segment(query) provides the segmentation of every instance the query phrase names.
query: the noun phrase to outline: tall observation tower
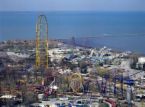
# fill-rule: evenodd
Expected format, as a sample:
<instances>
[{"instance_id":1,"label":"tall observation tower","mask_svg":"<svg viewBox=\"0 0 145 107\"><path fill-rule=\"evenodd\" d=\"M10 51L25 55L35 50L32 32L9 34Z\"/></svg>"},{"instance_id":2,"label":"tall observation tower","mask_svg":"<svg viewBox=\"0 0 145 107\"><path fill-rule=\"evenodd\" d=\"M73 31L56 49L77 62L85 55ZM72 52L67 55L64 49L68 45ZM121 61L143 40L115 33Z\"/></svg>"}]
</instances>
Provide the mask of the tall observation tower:
<instances>
[{"instance_id":1,"label":"tall observation tower","mask_svg":"<svg viewBox=\"0 0 145 107\"><path fill-rule=\"evenodd\" d=\"M40 15L38 18L38 20L36 24L36 69L37 69L41 68L39 67L47 69L48 67L48 25L47 20L45 15Z\"/></svg>"}]
</instances>

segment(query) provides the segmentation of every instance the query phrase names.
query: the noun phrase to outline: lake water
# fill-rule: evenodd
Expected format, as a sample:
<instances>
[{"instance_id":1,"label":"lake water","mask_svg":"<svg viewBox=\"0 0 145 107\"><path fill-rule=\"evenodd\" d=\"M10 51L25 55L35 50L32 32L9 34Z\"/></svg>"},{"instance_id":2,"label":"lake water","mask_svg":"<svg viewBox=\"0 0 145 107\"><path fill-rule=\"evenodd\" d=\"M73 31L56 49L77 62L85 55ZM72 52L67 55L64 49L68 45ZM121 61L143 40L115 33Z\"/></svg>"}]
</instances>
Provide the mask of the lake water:
<instances>
[{"instance_id":1,"label":"lake water","mask_svg":"<svg viewBox=\"0 0 145 107\"><path fill-rule=\"evenodd\" d=\"M105 45L106 46L114 49L121 50L127 50L139 53L141 53L145 54L145 12L0 12L0 41L4 40L25 39L35 39L35 25L37 21L38 15L43 14L47 16L48 25L49 29L48 36L49 34L49 38L56 39L68 39L74 36L77 43L84 44L95 47L101 47Z\"/></svg>"}]
</instances>

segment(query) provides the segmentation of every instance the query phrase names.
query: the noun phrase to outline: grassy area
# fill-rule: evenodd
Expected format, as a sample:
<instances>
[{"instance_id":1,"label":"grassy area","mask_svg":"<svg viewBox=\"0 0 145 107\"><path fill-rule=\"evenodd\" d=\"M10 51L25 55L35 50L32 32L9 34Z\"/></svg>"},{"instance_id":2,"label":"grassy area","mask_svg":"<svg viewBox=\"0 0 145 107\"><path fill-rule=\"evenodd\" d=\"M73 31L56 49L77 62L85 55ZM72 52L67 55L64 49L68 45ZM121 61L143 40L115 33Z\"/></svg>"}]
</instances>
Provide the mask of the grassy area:
<instances>
[{"instance_id":1,"label":"grassy area","mask_svg":"<svg viewBox=\"0 0 145 107\"><path fill-rule=\"evenodd\" d=\"M101 107L109 107L109 105L105 103L102 103L98 106Z\"/></svg>"}]
</instances>

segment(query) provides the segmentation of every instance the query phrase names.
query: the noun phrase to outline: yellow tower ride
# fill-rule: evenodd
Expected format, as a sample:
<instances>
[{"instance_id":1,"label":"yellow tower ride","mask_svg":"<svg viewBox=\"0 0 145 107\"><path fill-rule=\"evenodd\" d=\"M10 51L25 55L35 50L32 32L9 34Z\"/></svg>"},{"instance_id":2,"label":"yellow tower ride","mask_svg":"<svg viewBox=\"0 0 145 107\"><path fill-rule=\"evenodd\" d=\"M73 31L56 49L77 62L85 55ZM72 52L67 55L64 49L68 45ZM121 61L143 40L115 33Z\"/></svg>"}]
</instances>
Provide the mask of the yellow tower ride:
<instances>
[{"instance_id":1,"label":"yellow tower ride","mask_svg":"<svg viewBox=\"0 0 145 107\"><path fill-rule=\"evenodd\" d=\"M39 69L40 67L45 68L47 69L48 67L48 25L47 20L45 15L40 15L38 18L38 20L36 24L36 69Z\"/></svg>"}]
</instances>

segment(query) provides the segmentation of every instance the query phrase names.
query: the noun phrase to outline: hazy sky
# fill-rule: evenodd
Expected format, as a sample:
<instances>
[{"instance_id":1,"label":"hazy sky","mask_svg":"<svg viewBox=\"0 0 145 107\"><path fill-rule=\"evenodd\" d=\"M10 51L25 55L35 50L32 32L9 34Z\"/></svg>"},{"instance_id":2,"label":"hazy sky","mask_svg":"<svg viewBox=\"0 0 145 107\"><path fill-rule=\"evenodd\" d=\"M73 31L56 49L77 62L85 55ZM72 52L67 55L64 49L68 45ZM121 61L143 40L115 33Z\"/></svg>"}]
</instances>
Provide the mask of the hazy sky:
<instances>
[{"instance_id":1,"label":"hazy sky","mask_svg":"<svg viewBox=\"0 0 145 107\"><path fill-rule=\"evenodd\" d=\"M145 11L145 0L0 0L0 11L35 11L56 11L61 10L81 11Z\"/></svg>"}]
</instances>

